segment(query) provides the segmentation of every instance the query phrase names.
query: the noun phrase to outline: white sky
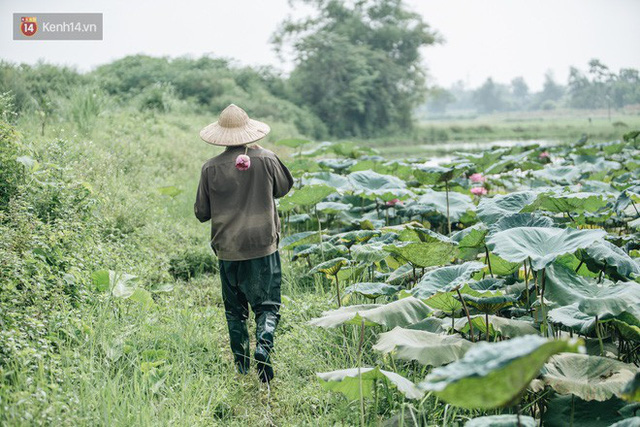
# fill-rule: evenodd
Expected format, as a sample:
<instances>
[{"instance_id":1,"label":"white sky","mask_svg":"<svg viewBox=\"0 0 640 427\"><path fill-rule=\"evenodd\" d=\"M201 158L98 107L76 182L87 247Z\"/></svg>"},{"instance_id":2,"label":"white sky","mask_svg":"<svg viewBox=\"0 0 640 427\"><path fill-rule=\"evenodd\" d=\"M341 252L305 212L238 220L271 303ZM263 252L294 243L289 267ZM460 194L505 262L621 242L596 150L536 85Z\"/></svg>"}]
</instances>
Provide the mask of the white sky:
<instances>
[{"instance_id":1,"label":"white sky","mask_svg":"<svg viewBox=\"0 0 640 427\"><path fill-rule=\"evenodd\" d=\"M33 63L41 58L50 63L73 65L82 71L124 56L138 53L175 56L186 54L197 56L207 53L236 59L242 65L270 64L287 71L292 66L278 59L268 41L277 24L292 11L287 0L139 0L0 0L0 58L14 62ZM598 58L617 72L622 67L640 68L640 0L405 0L411 9L422 14L427 22L447 40L443 45L425 48L423 52L425 65L437 83L447 86L460 79L475 87L492 75L496 81L507 83L515 76L523 76L533 90L540 90L546 70L551 70L559 82L566 82L569 66L574 65L586 71L588 59ZM13 12L102 12L104 16L104 41L13 41L11 25Z\"/></svg>"}]
</instances>

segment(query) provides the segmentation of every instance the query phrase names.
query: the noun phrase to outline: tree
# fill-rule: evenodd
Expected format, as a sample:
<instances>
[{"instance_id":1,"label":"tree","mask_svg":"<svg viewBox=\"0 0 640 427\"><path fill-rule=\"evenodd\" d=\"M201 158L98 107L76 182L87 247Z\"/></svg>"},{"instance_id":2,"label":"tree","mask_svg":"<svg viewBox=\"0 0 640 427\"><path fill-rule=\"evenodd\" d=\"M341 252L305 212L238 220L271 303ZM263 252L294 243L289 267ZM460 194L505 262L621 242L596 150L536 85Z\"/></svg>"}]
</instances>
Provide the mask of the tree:
<instances>
[{"instance_id":1,"label":"tree","mask_svg":"<svg viewBox=\"0 0 640 427\"><path fill-rule=\"evenodd\" d=\"M501 96L499 89L490 76L481 87L475 91L473 96L474 102L479 111L485 113L489 113L500 110L504 107L504 101Z\"/></svg>"},{"instance_id":2,"label":"tree","mask_svg":"<svg viewBox=\"0 0 640 427\"><path fill-rule=\"evenodd\" d=\"M511 93L517 107L520 109L524 108L529 99L529 88L525 81L523 77L519 76L512 79L511 84Z\"/></svg>"},{"instance_id":3,"label":"tree","mask_svg":"<svg viewBox=\"0 0 640 427\"><path fill-rule=\"evenodd\" d=\"M447 106L455 101L456 99L453 94L449 91L441 87L435 87L429 90L427 108L430 112L438 114L442 114L446 112Z\"/></svg>"},{"instance_id":4,"label":"tree","mask_svg":"<svg viewBox=\"0 0 640 427\"><path fill-rule=\"evenodd\" d=\"M420 48L438 42L438 37L417 13L408 11L401 0L363 0L347 2L335 0L297 0L315 8L318 14L298 21L285 20L274 34L271 41L280 55L290 46L295 66L290 77L293 101L308 108L324 121L333 135L341 137L362 135L368 136L385 131L412 127L412 110L425 98L425 71L421 64Z\"/></svg>"}]
</instances>

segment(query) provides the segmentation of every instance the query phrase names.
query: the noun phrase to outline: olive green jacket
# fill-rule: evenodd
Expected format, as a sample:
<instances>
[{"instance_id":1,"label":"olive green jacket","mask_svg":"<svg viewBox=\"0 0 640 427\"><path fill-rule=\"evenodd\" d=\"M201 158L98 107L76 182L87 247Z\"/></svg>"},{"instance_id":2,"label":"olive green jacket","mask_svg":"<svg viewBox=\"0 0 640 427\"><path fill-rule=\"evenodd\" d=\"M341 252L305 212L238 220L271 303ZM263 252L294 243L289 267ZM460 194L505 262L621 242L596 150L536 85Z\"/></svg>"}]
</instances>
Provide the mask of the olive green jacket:
<instances>
[{"instance_id":1,"label":"olive green jacket","mask_svg":"<svg viewBox=\"0 0 640 427\"><path fill-rule=\"evenodd\" d=\"M250 158L250 168L244 171L236 170L235 161L237 155L244 154L245 146L229 147L219 155L210 159L203 165L194 206L195 215L201 223L211 219L211 246L219 259L230 261L246 260L265 256L277 251L280 238L280 222L274 199L281 197L288 193L294 182L290 172L274 153L263 148L249 148L247 154Z\"/></svg>"}]
</instances>

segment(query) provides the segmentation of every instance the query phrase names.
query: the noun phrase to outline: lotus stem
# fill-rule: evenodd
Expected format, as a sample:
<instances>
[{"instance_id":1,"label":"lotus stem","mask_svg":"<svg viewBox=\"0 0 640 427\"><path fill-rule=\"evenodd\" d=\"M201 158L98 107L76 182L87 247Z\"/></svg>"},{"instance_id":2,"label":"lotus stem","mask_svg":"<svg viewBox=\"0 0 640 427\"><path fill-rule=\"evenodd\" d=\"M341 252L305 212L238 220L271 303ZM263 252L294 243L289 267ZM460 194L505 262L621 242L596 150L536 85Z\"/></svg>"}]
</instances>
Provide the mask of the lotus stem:
<instances>
[{"instance_id":1,"label":"lotus stem","mask_svg":"<svg viewBox=\"0 0 640 427\"><path fill-rule=\"evenodd\" d=\"M357 359L358 357L358 367L359 389L360 402L361 422L361 426L364 427L365 425L365 410L364 405L363 386L361 373L362 357L362 351L364 339L365 329L365 323L364 319L361 319L360 337L359 341L358 352Z\"/></svg>"},{"instance_id":2,"label":"lotus stem","mask_svg":"<svg viewBox=\"0 0 640 427\"><path fill-rule=\"evenodd\" d=\"M489 312L485 313L485 319L486 337L486 341L489 342L490 340L490 333L489 322L488 313Z\"/></svg>"},{"instance_id":3,"label":"lotus stem","mask_svg":"<svg viewBox=\"0 0 640 427\"><path fill-rule=\"evenodd\" d=\"M546 268L542 268L541 279L541 290L540 294L541 312L544 330L544 335L548 337L548 324L545 312L544 301L545 284Z\"/></svg>"},{"instance_id":4,"label":"lotus stem","mask_svg":"<svg viewBox=\"0 0 640 427\"><path fill-rule=\"evenodd\" d=\"M595 316L595 329L596 335L598 339L600 350L600 355L604 357L604 349L602 337L601 335L599 325L600 327L598 316Z\"/></svg>"},{"instance_id":5,"label":"lotus stem","mask_svg":"<svg viewBox=\"0 0 640 427\"><path fill-rule=\"evenodd\" d=\"M334 277L335 281L338 306L341 307L341 299L339 286L339 282L337 274Z\"/></svg>"},{"instance_id":6,"label":"lotus stem","mask_svg":"<svg viewBox=\"0 0 640 427\"><path fill-rule=\"evenodd\" d=\"M448 227L448 234L451 235L451 227L450 214L449 201L449 197L448 180L445 181L446 202L447 223Z\"/></svg>"},{"instance_id":7,"label":"lotus stem","mask_svg":"<svg viewBox=\"0 0 640 427\"><path fill-rule=\"evenodd\" d=\"M459 289L459 285L457 288L456 286L456 291L462 303L468 321L469 327L469 331L472 343L473 342L475 342L475 339L473 327L468 308L465 301L462 296Z\"/></svg>"},{"instance_id":8,"label":"lotus stem","mask_svg":"<svg viewBox=\"0 0 640 427\"><path fill-rule=\"evenodd\" d=\"M524 272L524 276L526 291L525 289L526 296L526 300L527 306L530 310L529 292L528 281L528 273L526 264L526 260L523 264Z\"/></svg>"},{"instance_id":9,"label":"lotus stem","mask_svg":"<svg viewBox=\"0 0 640 427\"><path fill-rule=\"evenodd\" d=\"M583 265L583 261L582 262L581 260L579 264L575 270L576 274L582 266Z\"/></svg>"},{"instance_id":10,"label":"lotus stem","mask_svg":"<svg viewBox=\"0 0 640 427\"><path fill-rule=\"evenodd\" d=\"M487 246L485 244L485 248L486 258L489 270L492 279L494 276L492 270L491 264L489 251Z\"/></svg>"}]
</instances>

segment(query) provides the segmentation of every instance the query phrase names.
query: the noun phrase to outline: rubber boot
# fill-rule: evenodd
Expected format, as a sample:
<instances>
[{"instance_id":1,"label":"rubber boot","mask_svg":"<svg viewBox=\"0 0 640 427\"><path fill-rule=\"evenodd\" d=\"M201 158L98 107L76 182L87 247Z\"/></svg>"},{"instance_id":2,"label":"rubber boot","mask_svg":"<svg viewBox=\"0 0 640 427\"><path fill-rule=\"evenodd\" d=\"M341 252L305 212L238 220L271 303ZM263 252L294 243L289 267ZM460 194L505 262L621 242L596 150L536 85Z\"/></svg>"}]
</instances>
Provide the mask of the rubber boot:
<instances>
[{"instance_id":1,"label":"rubber boot","mask_svg":"<svg viewBox=\"0 0 640 427\"><path fill-rule=\"evenodd\" d=\"M272 312L265 312L256 317L256 347L254 355L257 362L257 368L259 379L263 382L269 382L274 378L274 373L271 361L271 353L273 348L275 331L279 320L279 315Z\"/></svg>"},{"instance_id":2,"label":"rubber boot","mask_svg":"<svg viewBox=\"0 0 640 427\"><path fill-rule=\"evenodd\" d=\"M227 320L230 340L230 345L233 353L235 366L240 374L246 374L249 372L250 364L250 345L246 321L242 320Z\"/></svg>"}]
</instances>

